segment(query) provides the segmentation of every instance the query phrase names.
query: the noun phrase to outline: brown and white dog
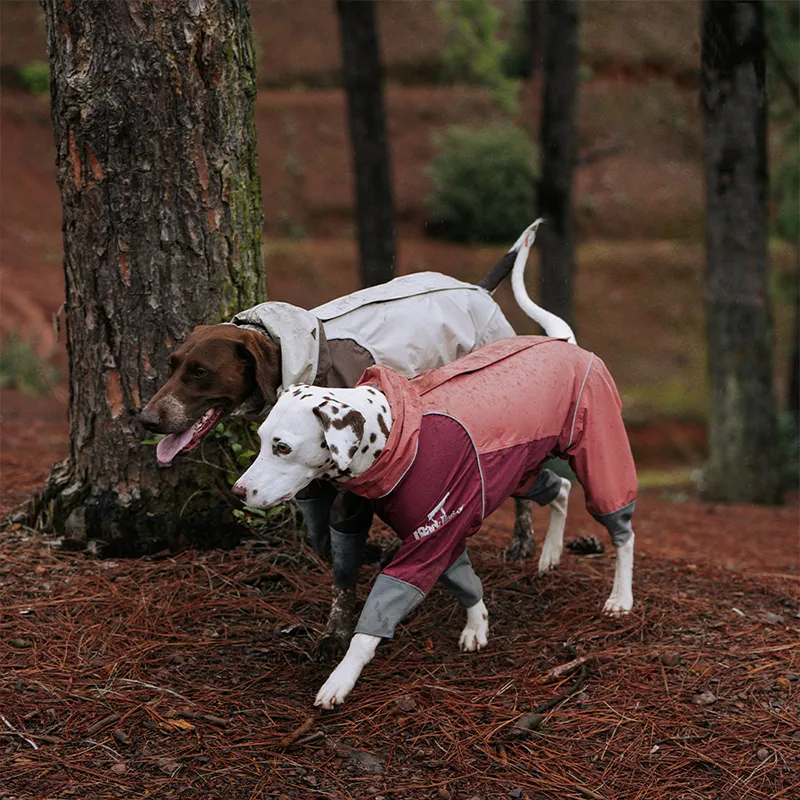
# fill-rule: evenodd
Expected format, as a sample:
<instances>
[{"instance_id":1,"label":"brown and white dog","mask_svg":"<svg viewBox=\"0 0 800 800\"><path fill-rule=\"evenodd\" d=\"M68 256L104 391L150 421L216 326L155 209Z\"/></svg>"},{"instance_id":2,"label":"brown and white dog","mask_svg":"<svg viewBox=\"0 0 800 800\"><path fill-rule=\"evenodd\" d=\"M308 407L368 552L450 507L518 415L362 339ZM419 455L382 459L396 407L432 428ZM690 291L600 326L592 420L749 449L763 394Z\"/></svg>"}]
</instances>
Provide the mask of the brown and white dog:
<instances>
[{"instance_id":1,"label":"brown and white dog","mask_svg":"<svg viewBox=\"0 0 800 800\"><path fill-rule=\"evenodd\" d=\"M386 365L409 377L442 365L489 342L515 334L490 294L514 267L513 292L521 308L552 336L573 337L563 321L532 303L524 290L523 272L539 221L530 226L478 287L432 273L412 275L347 296L310 312L282 303L267 303L236 315L233 323L198 326L170 356L170 376L139 415L145 429L167 435L158 445L158 457L164 464L198 446L204 437L226 414L243 413L263 419L276 401L280 388L301 382L329 388L353 386L365 368L377 363ZM333 604L328 627L317 649L320 657L332 657L343 651L350 639L355 608L355 585L372 513L372 505L348 493L338 515L330 510L335 493L317 481L297 498L306 521L310 540L320 555L332 554L334 570ZM509 553L512 558L526 557L532 550L529 501L517 502L517 524Z\"/></svg>"},{"instance_id":2,"label":"brown and white dog","mask_svg":"<svg viewBox=\"0 0 800 800\"><path fill-rule=\"evenodd\" d=\"M152 432L173 435L165 444L160 443L159 457L167 462L179 453L188 453L199 445L203 438L224 417L236 411L256 412L266 405L274 406L281 381L281 354L279 345L264 335L243 327L226 324L197 326L170 357L169 378L145 407L139 418L142 425Z\"/></svg>"}]
</instances>

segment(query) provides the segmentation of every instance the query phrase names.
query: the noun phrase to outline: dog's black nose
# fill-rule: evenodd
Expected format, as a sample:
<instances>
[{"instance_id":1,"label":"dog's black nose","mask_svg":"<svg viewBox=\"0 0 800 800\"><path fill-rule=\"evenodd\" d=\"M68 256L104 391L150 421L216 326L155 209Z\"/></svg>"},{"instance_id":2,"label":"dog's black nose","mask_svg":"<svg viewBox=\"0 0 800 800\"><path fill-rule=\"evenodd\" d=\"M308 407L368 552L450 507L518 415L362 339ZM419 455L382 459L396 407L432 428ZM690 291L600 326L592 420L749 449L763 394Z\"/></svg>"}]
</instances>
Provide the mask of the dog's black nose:
<instances>
[{"instance_id":1,"label":"dog's black nose","mask_svg":"<svg viewBox=\"0 0 800 800\"><path fill-rule=\"evenodd\" d=\"M143 409L138 418L142 426L149 431L158 433L162 432L160 429L160 419L159 415L152 411L153 410Z\"/></svg>"},{"instance_id":2,"label":"dog's black nose","mask_svg":"<svg viewBox=\"0 0 800 800\"><path fill-rule=\"evenodd\" d=\"M247 491L245 487L241 486L237 483L232 487L232 492L234 496L238 497L241 499L245 499L247 495Z\"/></svg>"}]
</instances>

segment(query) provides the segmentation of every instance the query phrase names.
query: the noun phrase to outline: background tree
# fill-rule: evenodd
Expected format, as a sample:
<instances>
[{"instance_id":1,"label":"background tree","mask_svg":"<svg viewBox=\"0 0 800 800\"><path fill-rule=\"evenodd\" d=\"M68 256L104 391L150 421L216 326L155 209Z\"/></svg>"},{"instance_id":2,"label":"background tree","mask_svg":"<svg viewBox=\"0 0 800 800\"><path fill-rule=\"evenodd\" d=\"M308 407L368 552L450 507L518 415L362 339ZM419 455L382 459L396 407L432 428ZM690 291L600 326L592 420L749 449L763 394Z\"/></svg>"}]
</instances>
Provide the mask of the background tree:
<instances>
[{"instance_id":1,"label":"background tree","mask_svg":"<svg viewBox=\"0 0 800 800\"><path fill-rule=\"evenodd\" d=\"M393 276L396 255L394 210L389 149L387 137L383 93L383 70L376 24L374 0L337 0L336 6L339 16L344 79L347 98L349 124L355 176L356 204L362 285L370 286L390 280Z\"/></svg>"},{"instance_id":2,"label":"background tree","mask_svg":"<svg viewBox=\"0 0 800 800\"><path fill-rule=\"evenodd\" d=\"M247 0L227 0L204 4L182 0L169 4L109 0L74 3L64 0L44 0L51 79L51 107L57 154L56 163L63 208L63 254L66 283L66 330L70 369L70 456L55 468L33 511L42 521L75 540L102 539L113 552L132 552L161 547L180 538L220 537L230 525L227 508L215 491L201 491L209 481L208 469L186 460L171 469L158 469L153 448L140 445L143 434L136 421L138 410L166 377L169 351L197 323L218 321L263 299L264 280L261 249L262 214L253 109L256 90L254 53Z\"/></svg>"},{"instance_id":3,"label":"background tree","mask_svg":"<svg viewBox=\"0 0 800 800\"><path fill-rule=\"evenodd\" d=\"M544 20L546 27L543 79L543 98L541 116L541 175L539 183L539 214L546 219L537 236L542 255L540 277L540 303L550 311L564 318L575 329L572 305L574 266L574 240L572 206L573 171L577 156L577 140L576 125L579 12L579 0L546 0L545 11L537 17ZM541 31L538 27L531 32L540 42Z\"/></svg>"},{"instance_id":4,"label":"background tree","mask_svg":"<svg viewBox=\"0 0 800 800\"><path fill-rule=\"evenodd\" d=\"M800 140L800 33L800 4L788 0L765 3L765 20L767 51L767 70L770 118L784 129L771 178L772 196L776 203L776 217L775 232L778 237L794 245L800 276L800 150L797 145ZM796 438L800 421L800 287L795 274L792 287L795 309L794 340L788 372L787 412L795 430L788 434Z\"/></svg>"},{"instance_id":5,"label":"background tree","mask_svg":"<svg viewBox=\"0 0 800 800\"><path fill-rule=\"evenodd\" d=\"M704 1L702 9L702 99L706 144L707 233L707 315L710 404L709 458L706 473L706 496L717 501L770 503L778 500L779 488L776 448L776 422L772 383L770 302L767 290L767 201L766 110L763 2Z\"/></svg>"}]
</instances>

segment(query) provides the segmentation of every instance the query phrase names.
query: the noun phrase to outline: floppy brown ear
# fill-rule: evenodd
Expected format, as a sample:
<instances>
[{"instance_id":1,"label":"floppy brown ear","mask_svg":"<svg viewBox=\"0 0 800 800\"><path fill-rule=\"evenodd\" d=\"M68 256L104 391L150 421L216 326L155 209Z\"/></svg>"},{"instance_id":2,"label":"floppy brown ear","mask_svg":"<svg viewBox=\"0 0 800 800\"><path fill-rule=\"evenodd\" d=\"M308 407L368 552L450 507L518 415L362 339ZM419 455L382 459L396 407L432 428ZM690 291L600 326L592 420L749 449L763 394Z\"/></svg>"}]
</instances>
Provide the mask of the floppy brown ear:
<instances>
[{"instance_id":1,"label":"floppy brown ear","mask_svg":"<svg viewBox=\"0 0 800 800\"><path fill-rule=\"evenodd\" d=\"M257 388L266 404L273 405L277 402L277 391L281 381L281 358L280 347L266 336L253 331L243 329L237 347L237 353L240 359L252 365Z\"/></svg>"},{"instance_id":2,"label":"floppy brown ear","mask_svg":"<svg viewBox=\"0 0 800 800\"><path fill-rule=\"evenodd\" d=\"M345 404L332 401L326 401L325 405L314 407L313 412L321 423L324 437L331 457L338 468L343 472L347 471L362 442L365 424L365 418L359 411Z\"/></svg>"}]
</instances>

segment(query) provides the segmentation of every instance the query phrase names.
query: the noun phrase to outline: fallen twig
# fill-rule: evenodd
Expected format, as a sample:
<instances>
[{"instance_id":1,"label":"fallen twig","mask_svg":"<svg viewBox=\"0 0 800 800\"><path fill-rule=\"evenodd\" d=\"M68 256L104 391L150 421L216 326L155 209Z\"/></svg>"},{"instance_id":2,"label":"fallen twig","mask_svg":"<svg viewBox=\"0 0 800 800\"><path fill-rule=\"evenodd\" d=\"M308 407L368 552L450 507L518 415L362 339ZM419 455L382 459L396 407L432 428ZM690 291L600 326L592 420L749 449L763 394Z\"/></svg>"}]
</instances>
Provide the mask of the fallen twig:
<instances>
[{"instance_id":1,"label":"fallen twig","mask_svg":"<svg viewBox=\"0 0 800 800\"><path fill-rule=\"evenodd\" d=\"M108 726L116 722L121 718L119 714L116 713L112 713L101 719L86 729L86 736L91 736Z\"/></svg>"},{"instance_id":2,"label":"fallen twig","mask_svg":"<svg viewBox=\"0 0 800 800\"><path fill-rule=\"evenodd\" d=\"M553 683L570 674L583 664L587 663L592 658L589 656L582 656L552 669L547 674L544 679L544 683Z\"/></svg>"},{"instance_id":3,"label":"fallen twig","mask_svg":"<svg viewBox=\"0 0 800 800\"><path fill-rule=\"evenodd\" d=\"M226 719L215 715L195 712L187 710L178 712L180 717L185 719L198 720L209 722L211 724L223 727L227 726L230 722Z\"/></svg>"},{"instance_id":4,"label":"fallen twig","mask_svg":"<svg viewBox=\"0 0 800 800\"><path fill-rule=\"evenodd\" d=\"M297 739L305 734L310 730L314 723L314 717L309 717L297 728L286 736L279 742L279 746L285 747L293 743Z\"/></svg>"}]
</instances>

